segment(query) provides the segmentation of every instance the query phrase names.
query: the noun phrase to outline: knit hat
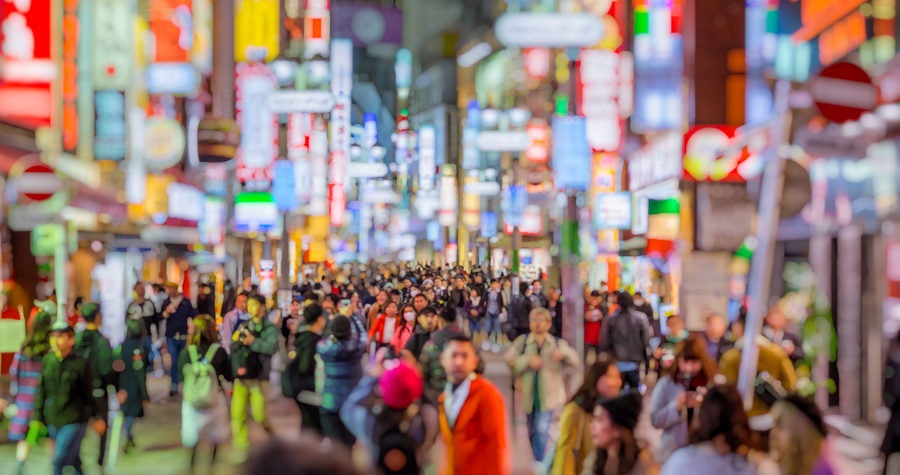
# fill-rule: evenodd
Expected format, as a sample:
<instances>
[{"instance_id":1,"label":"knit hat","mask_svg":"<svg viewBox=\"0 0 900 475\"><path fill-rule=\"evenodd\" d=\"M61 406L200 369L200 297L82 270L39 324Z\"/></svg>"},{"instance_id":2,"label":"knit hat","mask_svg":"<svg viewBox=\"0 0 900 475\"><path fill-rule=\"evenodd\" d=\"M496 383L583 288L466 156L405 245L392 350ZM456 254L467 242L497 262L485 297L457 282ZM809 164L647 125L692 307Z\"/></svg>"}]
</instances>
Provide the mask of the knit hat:
<instances>
[{"instance_id":1,"label":"knit hat","mask_svg":"<svg viewBox=\"0 0 900 475\"><path fill-rule=\"evenodd\" d=\"M338 315L333 318L330 324L331 332L337 339L342 340L351 336L351 324L349 319L343 315Z\"/></svg>"},{"instance_id":2,"label":"knit hat","mask_svg":"<svg viewBox=\"0 0 900 475\"><path fill-rule=\"evenodd\" d=\"M640 395L635 393L627 393L617 397L603 401L599 404L608 412L613 423L620 427L627 429L632 430L636 427L642 408L642 400Z\"/></svg>"},{"instance_id":3,"label":"knit hat","mask_svg":"<svg viewBox=\"0 0 900 475\"><path fill-rule=\"evenodd\" d=\"M379 383L382 398L387 406L393 409L404 410L420 398L423 391L423 379L416 369L408 363L401 361L395 366L385 371L380 378Z\"/></svg>"},{"instance_id":4,"label":"knit hat","mask_svg":"<svg viewBox=\"0 0 900 475\"><path fill-rule=\"evenodd\" d=\"M826 436L828 432L827 427L823 418L822 411L819 409L814 400L795 395L790 395L781 399L780 401L791 405L806 416L817 431Z\"/></svg>"}]
</instances>

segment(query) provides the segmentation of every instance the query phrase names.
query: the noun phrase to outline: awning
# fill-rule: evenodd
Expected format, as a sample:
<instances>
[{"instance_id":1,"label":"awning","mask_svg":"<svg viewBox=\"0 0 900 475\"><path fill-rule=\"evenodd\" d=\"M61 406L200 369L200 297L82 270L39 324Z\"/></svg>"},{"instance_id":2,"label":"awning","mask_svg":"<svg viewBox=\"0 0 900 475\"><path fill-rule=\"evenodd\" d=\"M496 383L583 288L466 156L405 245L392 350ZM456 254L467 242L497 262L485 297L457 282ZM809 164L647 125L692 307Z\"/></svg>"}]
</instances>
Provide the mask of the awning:
<instances>
[{"instance_id":1,"label":"awning","mask_svg":"<svg viewBox=\"0 0 900 475\"><path fill-rule=\"evenodd\" d=\"M647 238L643 236L638 236L625 240L620 243L619 254L621 256L627 256L636 257L644 254L647 244Z\"/></svg>"}]
</instances>

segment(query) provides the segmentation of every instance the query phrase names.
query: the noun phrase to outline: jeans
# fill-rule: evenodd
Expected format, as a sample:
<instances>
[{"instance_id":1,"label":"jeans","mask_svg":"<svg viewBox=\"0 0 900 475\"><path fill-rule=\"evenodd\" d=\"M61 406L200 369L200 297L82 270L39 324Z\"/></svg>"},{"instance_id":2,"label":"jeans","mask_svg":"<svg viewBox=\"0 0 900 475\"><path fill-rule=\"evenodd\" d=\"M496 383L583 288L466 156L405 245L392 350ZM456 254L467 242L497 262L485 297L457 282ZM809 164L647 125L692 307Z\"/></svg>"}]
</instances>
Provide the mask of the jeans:
<instances>
[{"instance_id":1,"label":"jeans","mask_svg":"<svg viewBox=\"0 0 900 475\"><path fill-rule=\"evenodd\" d=\"M341 444L348 448L352 448L356 440L352 433L348 430L341 420L339 414L325 410L320 408L320 420L324 437Z\"/></svg>"},{"instance_id":2,"label":"jeans","mask_svg":"<svg viewBox=\"0 0 900 475\"><path fill-rule=\"evenodd\" d=\"M136 417L134 416L125 416L124 421L124 428L126 436L126 440L130 440L133 439L133 427Z\"/></svg>"},{"instance_id":3,"label":"jeans","mask_svg":"<svg viewBox=\"0 0 900 475\"><path fill-rule=\"evenodd\" d=\"M500 329L499 314L492 314L488 313L484 322L485 331L489 337L493 336L495 338L499 335Z\"/></svg>"},{"instance_id":4,"label":"jeans","mask_svg":"<svg viewBox=\"0 0 900 475\"><path fill-rule=\"evenodd\" d=\"M469 317L468 320L469 331L472 338L478 332L482 330L483 324L483 319L477 319L473 317Z\"/></svg>"},{"instance_id":5,"label":"jeans","mask_svg":"<svg viewBox=\"0 0 900 475\"><path fill-rule=\"evenodd\" d=\"M186 340L167 337L167 348L171 358L171 366L170 370L171 384L171 391L177 391L180 380L180 376L178 370L178 361L180 352L184 350L185 346Z\"/></svg>"},{"instance_id":6,"label":"jeans","mask_svg":"<svg viewBox=\"0 0 900 475\"><path fill-rule=\"evenodd\" d=\"M54 466L54 475L62 475L64 472L68 474L73 473L78 475L82 474L82 464L80 456L81 443L86 431L87 423L73 423L61 427L49 426L48 431L50 436L55 442L52 461ZM74 469L74 473L64 469L70 467Z\"/></svg>"},{"instance_id":7,"label":"jeans","mask_svg":"<svg viewBox=\"0 0 900 475\"><path fill-rule=\"evenodd\" d=\"M143 344L147 355L149 366L148 371L152 372L154 368L154 364L157 359L162 361L160 352L158 347L153 344L152 336L148 335L143 337Z\"/></svg>"},{"instance_id":8,"label":"jeans","mask_svg":"<svg viewBox=\"0 0 900 475\"><path fill-rule=\"evenodd\" d=\"M640 374L639 370L634 370L632 371L622 371L622 376L624 387L635 391L639 388L640 384Z\"/></svg>"},{"instance_id":9,"label":"jeans","mask_svg":"<svg viewBox=\"0 0 900 475\"><path fill-rule=\"evenodd\" d=\"M547 449L549 438L550 427L553 417L553 411L535 411L527 415L527 422L530 442L535 461L539 462L543 462Z\"/></svg>"},{"instance_id":10,"label":"jeans","mask_svg":"<svg viewBox=\"0 0 900 475\"><path fill-rule=\"evenodd\" d=\"M252 380L234 379L231 412L231 418L233 441L233 447L243 450L249 448L249 427L247 421L247 405L249 401L253 420L268 428L269 424L266 413L266 400L262 380Z\"/></svg>"}]
</instances>

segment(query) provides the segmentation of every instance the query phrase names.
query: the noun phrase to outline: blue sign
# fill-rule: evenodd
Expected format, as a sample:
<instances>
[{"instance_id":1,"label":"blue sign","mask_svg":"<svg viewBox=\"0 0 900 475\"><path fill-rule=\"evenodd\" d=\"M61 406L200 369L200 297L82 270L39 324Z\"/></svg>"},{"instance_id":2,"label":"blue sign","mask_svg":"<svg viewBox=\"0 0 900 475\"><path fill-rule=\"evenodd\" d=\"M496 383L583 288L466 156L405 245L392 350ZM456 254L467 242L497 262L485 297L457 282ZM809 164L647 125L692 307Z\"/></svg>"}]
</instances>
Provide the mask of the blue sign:
<instances>
[{"instance_id":1,"label":"blue sign","mask_svg":"<svg viewBox=\"0 0 900 475\"><path fill-rule=\"evenodd\" d=\"M555 175L555 184L558 189L565 189L585 191L589 188L592 174L592 154L586 136L586 122L584 117L576 116L553 117L552 126L553 135L552 146L552 158Z\"/></svg>"},{"instance_id":2,"label":"blue sign","mask_svg":"<svg viewBox=\"0 0 900 475\"><path fill-rule=\"evenodd\" d=\"M123 160L126 155L126 135L125 102L124 91L97 91L94 98L95 108L95 120L94 155L97 160Z\"/></svg>"},{"instance_id":3,"label":"blue sign","mask_svg":"<svg viewBox=\"0 0 900 475\"><path fill-rule=\"evenodd\" d=\"M481 237L488 238L492 238L496 236L498 231L498 216L496 212L490 211L482 211L480 221L481 227L480 231Z\"/></svg>"},{"instance_id":4,"label":"blue sign","mask_svg":"<svg viewBox=\"0 0 900 475\"><path fill-rule=\"evenodd\" d=\"M199 89L200 83L200 77L191 63L151 63L146 66L146 88L148 93L153 94L162 94L188 96L193 95Z\"/></svg>"},{"instance_id":5,"label":"blue sign","mask_svg":"<svg viewBox=\"0 0 900 475\"><path fill-rule=\"evenodd\" d=\"M501 207L503 214L504 223L511 227L520 226L522 222L525 209L527 205L527 192L524 186L518 185L511 185L505 191L502 198Z\"/></svg>"},{"instance_id":6,"label":"blue sign","mask_svg":"<svg viewBox=\"0 0 900 475\"><path fill-rule=\"evenodd\" d=\"M288 160L277 160L273 167L273 172L272 193L277 207L280 212L287 212L294 211L298 205L296 193L296 179L293 162Z\"/></svg>"},{"instance_id":7,"label":"blue sign","mask_svg":"<svg viewBox=\"0 0 900 475\"><path fill-rule=\"evenodd\" d=\"M595 230L622 229L632 229L632 198L630 193L626 192L616 192L614 193L599 193L594 197L593 210L593 222Z\"/></svg>"}]
</instances>

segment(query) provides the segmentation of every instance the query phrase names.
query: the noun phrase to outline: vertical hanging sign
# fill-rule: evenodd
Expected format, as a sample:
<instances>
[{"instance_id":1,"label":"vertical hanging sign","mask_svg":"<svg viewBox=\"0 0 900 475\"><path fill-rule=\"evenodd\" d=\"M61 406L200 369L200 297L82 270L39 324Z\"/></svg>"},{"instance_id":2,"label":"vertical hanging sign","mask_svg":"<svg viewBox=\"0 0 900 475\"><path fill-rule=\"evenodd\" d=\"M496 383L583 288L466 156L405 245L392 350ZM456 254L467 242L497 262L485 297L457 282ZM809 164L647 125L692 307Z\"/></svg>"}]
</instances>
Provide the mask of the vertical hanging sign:
<instances>
[{"instance_id":1,"label":"vertical hanging sign","mask_svg":"<svg viewBox=\"0 0 900 475\"><path fill-rule=\"evenodd\" d=\"M124 90L128 88L131 80L132 52L132 30L134 11L134 3L127 0L93 0L94 28L92 32L93 38L92 44L94 53L92 76L94 87L98 90Z\"/></svg>"},{"instance_id":2,"label":"vertical hanging sign","mask_svg":"<svg viewBox=\"0 0 900 475\"><path fill-rule=\"evenodd\" d=\"M236 62L263 61L271 61L279 54L279 26L280 2L276 0L237 0L235 7L235 39L234 49Z\"/></svg>"},{"instance_id":3,"label":"vertical hanging sign","mask_svg":"<svg viewBox=\"0 0 900 475\"><path fill-rule=\"evenodd\" d=\"M236 118L241 131L240 146L238 151L236 176L238 180L247 185L248 190L260 191L267 188L271 178L271 168L278 155L278 130L277 117L270 113L266 105L266 98L277 89L277 85L275 79L264 65L240 63L236 67Z\"/></svg>"},{"instance_id":4,"label":"vertical hanging sign","mask_svg":"<svg viewBox=\"0 0 900 475\"><path fill-rule=\"evenodd\" d=\"M61 74L62 94L62 106L61 117L63 149L67 151L75 151L78 145L79 137L79 120L77 102L79 94L79 84L78 53L81 36L78 14L79 0L64 0L63 21L63 41Z\"/></svg>"},{"instance_id":5,"label":"vertical hanging sign","mask_svg":"<svg viewBox=\"0 0 900 475\"><path fill-rule=\"evenodd\" d=\"M350 151L351 97L353 66L353 50L352 39L334 39L331 45L331 88L335 103L335 107L331 114L331 153L328 178L329 210L332 226L338 227L344 225L345 205L345 196L344 183L346 175L346 166Z\"/></svg>"}]
</instances>

